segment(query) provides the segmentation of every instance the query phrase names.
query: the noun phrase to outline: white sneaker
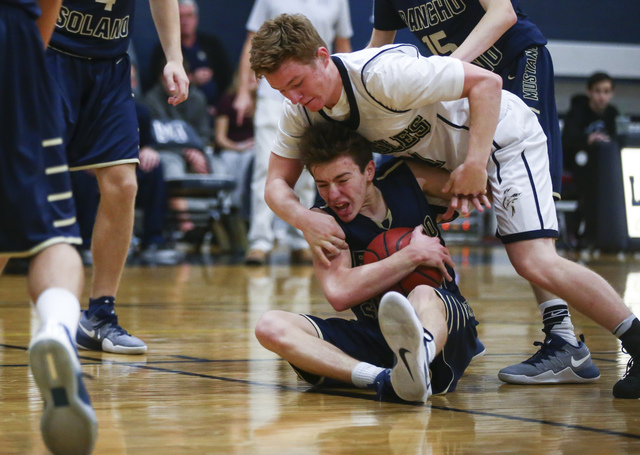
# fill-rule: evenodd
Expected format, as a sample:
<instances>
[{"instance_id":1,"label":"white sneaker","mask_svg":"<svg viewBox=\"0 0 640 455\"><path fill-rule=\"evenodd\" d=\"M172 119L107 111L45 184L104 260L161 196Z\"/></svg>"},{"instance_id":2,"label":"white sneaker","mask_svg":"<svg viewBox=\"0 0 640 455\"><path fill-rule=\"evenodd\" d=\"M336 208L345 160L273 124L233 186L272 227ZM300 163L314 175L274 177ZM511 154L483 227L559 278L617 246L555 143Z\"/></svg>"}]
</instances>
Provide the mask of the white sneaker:
<instances>
[{"instance_id":1,"label":"white sneaker","mask_svg":"<svg viewBox=\"0 0 640 455\"><path fill-rule=\"evenodd\" d=\"M396 292L388 292L382 297L379 308L379 321L382 333L385 339L395 355L395 364L390 374L390 381L396 394L402 399L406 401L425 403L432 392L428 367L429 363L428 354L425 344L429 340L425 339L425 331L413 307L406 297Z\"/></svg>"},{"instance_id":2,"label":"white sneaker","mask_svg":"<svg viewBox=\"0 0 640 455\"><path fill-rule=\"evenodd\" d=\"M47 323L42 326L31 342L29 350L29 360L31 371L44 399L44 408L41 420L41 432L45 445L53 454L78 455L91 454L97 435L97 420L81 376L81 368L73 342L66 328L58 323Z\"/></svg>"}]
</instances>

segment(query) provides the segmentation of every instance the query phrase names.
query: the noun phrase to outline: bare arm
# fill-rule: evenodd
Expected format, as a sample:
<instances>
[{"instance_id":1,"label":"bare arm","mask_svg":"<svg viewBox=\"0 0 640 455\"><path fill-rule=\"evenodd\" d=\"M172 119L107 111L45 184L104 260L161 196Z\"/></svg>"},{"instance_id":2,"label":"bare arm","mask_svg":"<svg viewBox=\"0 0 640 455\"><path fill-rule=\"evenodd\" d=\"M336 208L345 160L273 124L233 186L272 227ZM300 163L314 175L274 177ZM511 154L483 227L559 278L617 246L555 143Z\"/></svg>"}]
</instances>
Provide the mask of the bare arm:
<instances>
[{"instance_id":1,"label":"bare arm","mask_svg":"<svg viewBox=\"0 0 640 455\"><path fill-rule=\"evenodd\" d=\"M396 31L387 31L379 30L374 28L369 42L366 48L374 48L383 46L389 44L393 44L396 36Z\"/></svg>"},{"instance_id":2,"label":"bare arm","mask_svg":"<svg viewBox=\"0 0 640 455\"><path fill-rule=\"evenodd\" d=\"M341 249L347 248L343 231L332 217L326 214L312 211L302 205L293 189L302 171L303 167L299 160L284 158L271 152L265 191L265 200L274 213L291 225L302 231L314 255L326 264L329 264L329 257L338 255Z\"/></svg>"},{"instance_id":3,"label":"bare arm","mask_svg":"<svg viewBox=\"0 0 640 455\"><path fill-rule=\"evenodd\" d=\"M329 266L314 258L314 271L322 287L327 299L336 311L344 311L369 299L387 290L415 269L419 265L438 267L447 279L451 279L444 264L454 265L447 248L441 245L439 238L426 236L422 232L422 227L418 226L412 234L412 239L410 244L398 252L380 261L357 267L351 267L351 255L349 250L342 250L340 254L331 258Z\"/></svg>"},{"instance_id":4,"label":"bare arm","mask_svg":"<svg viewBox=\"0 0 640 455\"><path fill-rule=\"evenodd\" d=\"M486 190L487 174L486 169L499 117L501 98L502 81L499 76L469 63L463 62L465 77L463 92L461 97L468 97L470 114L469 127L469 148L465 162L453 171L449 180L443 189L443 193L449 192L455 195L473 195L484 194Z\"/></svg>"},{"instance_id":5,"label":"bare arm","mask_svg":"<svg viewBox=\"0 0 640 455\"><path fill-rule=\"evenodd\" d=\"M442 215L439 215L438 222L451 219L454 215L454 211L459 210L463 216L468 216L474 207L480 212L484 211L483 205L488 208L492 207L488 198L485 194L463 196L447 193L443 194L442 190L449 180L450 173L443 169L439 168L435 168L414 160L405 160L406 164L408 165L425 195L447 200L449 204L447 212Z\"/></svg>"},{"instance_id":6,"label":"bare arm","mask_svg":"<svg viewBox=\"0 0 640 455\"><path fill-rule=\"evenodd\" d=\"M252 71L250 64L251 39L255 36L253 32L248 32L239 60L238 67L238 87L236 96L233 102L233 106L237 112L237 122L240 126L244 123L245 114L251 110L253 106L250 90L250 79Z\"/></svg>"},{"instance_id":7,"label":"bare arm","mask_svg":"<svg viewBox=\"0 0 640 455\"><path fill-rule=\"evenodd\" d=\"M44 44L44 48L46 49L53 33L58 14L62 1L63 0L38 0L41 10L41 16L37 19L37 24Z\"/></svg>"},{"instance_id":8,"label":"bare arm","mask_svg":"<svg viewBox=\"0 0 640 455\"><path fill-rule=\"evenodd\" d=\"M451 55L452 56L466 62L471 62L488 49L512 26L516 23L517 17L510 0L479 0L486 12L479 22L464 41Z\"/></svg>"},{"instance_id":9,"label":"bare arm","mask_svg":"<svg viewBox=\"0 0 640 455\"><path fill-rule=\"evenodd\" d=\"M167 62L164 68L163 74L167 83L167 87L171 94L168 100L169 104L176 105L187 99L188 95L189 80L184 69L180 38L180 27L178 5L177 0L150 0L150 6L152 15Z\"/></svg>"},{"instance_id":10,"label":"bare arm","mask_svg":"<svg viewBox=\"0 0 640 455\"><path fill-rule=\"evenodd\" d=\"M334 43L333 52L336 53L350 53L352 50L351 44L349 38L342 38L338 37L334 39Z\"/></svg>"}]
</instances>

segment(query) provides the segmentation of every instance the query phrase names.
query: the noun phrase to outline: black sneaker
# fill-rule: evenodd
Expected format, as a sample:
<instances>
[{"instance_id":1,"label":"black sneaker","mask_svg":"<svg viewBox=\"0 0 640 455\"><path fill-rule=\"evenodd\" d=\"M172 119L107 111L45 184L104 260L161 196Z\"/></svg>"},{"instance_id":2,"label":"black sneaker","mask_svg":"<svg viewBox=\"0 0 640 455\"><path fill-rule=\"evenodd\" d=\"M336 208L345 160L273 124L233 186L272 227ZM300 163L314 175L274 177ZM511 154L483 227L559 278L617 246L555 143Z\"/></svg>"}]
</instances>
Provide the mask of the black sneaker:
<instances>
[{"instance_id":1,"label":"black sneaker","mask_svg":"<svg viewBox=\"0 0 640 455\"><path fill-rule=\"evenodd\" d=\"M613 386L613 394L615 398L630 399L640 399L640 362L634 362L634 358L632 356L628 362L625 375ZM627 352L626 351L623 347L623 352Z\"/></svg>"}]
</instances>

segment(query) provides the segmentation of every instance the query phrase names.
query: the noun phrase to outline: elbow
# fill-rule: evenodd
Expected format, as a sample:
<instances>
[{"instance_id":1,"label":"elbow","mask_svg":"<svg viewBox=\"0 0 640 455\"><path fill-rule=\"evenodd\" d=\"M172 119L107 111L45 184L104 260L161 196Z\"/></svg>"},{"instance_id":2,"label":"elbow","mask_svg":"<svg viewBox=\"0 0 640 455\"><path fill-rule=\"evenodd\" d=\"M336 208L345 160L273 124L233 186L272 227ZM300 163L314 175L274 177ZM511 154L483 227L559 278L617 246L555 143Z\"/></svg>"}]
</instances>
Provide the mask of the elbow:
<instances>
[{"instance_id":1,"label":"elbow","mask_svg":"<svg viewBox=\"0 0 640 455\"><path fill-rule=\"evenodd\" d=\"M272 195L273 191L272 190L272 183L268 178L265 184L265 186L264 199L268 206L273 210L274 208L274 199Z\"/></svg>"},{"instance_id":2,"label":"elbow","mask_svg":"<svg viewBox=\"0 0 640 455\"><path fill-rule=\"evenodd\" d=\"M502 90L503 86L503 82L501 77L497 74L492 72L487 71L484 84L482 84L482 90L486 93L490 93L499 94Z\"/></svg>"},{"instance_id":3,"label":"elbow","mask_svg":"<svg viewBox=\"0 0 640 455\"><path fill-rule=\"evenodd\" d=\"M328 301L335 311L340 312L344 311L348 309L352 306L346 297L346 293L342 292L334 292L325 290L325 296Z\"/></svg>"},{"instance_id":4,"label":"elbow","mask_svg":"<svg viewBox=\"0 0 640 455\"><path fill-rule=\"evenodd\" d=\"M509 5L509 8L506 14L505 18L505 22L508 26L507 29L511 28L512 26L516 24L517 20L517 15L515 11L512 6L513 5Z\"/></svg>"}]
</instances>

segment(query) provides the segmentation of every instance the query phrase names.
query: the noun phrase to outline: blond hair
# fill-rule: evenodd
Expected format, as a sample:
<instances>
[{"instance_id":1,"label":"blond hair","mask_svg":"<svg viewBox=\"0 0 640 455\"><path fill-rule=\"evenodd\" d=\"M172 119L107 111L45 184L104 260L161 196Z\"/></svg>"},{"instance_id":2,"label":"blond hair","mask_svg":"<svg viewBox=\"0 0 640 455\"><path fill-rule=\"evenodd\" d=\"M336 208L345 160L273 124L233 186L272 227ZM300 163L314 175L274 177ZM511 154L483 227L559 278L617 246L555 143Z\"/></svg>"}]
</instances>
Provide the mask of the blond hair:
<instances>
[{"instance_id":1,"label":"blond hair","mask_svg":"<svg viewBox=\"0 0 640 455\"><path fill-rule=\"evenodd\" d=\"M317 52L320 47L328 47L309 20L303 14L282 14L273 19L265 21L253 37L250 55L251 68L258 78L277 71L286 60L294 60L304 64L314 63L317 56Z\"/></svg>"}]
</instances>

